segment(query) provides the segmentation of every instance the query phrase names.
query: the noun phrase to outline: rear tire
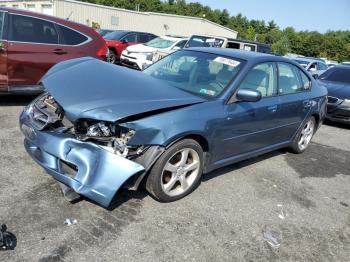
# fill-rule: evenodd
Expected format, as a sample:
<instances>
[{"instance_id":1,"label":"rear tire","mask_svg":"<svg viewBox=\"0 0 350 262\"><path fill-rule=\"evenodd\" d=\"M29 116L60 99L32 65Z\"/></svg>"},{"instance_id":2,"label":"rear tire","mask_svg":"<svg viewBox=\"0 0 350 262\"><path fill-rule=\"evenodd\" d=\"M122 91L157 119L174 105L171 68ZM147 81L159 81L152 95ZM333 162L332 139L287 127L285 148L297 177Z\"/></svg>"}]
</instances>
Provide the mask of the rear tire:
<instances>
[{"instance_id":1,"label":"rear tire","mask_svg":"<svg viewBox=\"0 0 350 262\"><path fill-rule=\"evenodd\" d=\"M290 149L290 151L296 154L298 154L302 153L306 150L309 145L314 134L316 129L316 121L314 117L310 117L303 125L301 129L295 137L292 144L289 149Z\"/></svg>"},{"instance_id":2,"label":"rear tire","mask_svg":"<svg viewBox=\"0 0 350 262\"><path fill-rule=\"evenodd\" d=\"M117 55L115 51L109 48L108 51L107 58L107 62L113 64L115 64L117 59Z\"/></svg>"},{"instance_id":3,"label":"rear tire","mask_svg":"<svg viewBox=\"0 0 350 262\"><path fill-rule=\"evenodd\" d=\"M203 151L200 145L195 141L191 139L185 139L176 143L167 149L160 157L150 171L146 181L146 189L156 200L163 202L168 202L175 201L184 197L189 194L199 185L203 169Z\"/></svg>"}]
</instances>

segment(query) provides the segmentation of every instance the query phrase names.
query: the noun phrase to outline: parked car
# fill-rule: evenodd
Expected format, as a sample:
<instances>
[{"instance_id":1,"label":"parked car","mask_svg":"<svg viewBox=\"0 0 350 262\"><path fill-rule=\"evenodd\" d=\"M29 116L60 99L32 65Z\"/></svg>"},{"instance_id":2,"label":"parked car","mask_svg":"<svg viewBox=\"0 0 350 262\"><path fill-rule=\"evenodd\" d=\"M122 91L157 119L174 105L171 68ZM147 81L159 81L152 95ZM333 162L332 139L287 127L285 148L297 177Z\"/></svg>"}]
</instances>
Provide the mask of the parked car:
<instances>
[{"instance_id":1,"label":"parked car","mask_svg":"<svg viewBox=\"0 0 350 262\"><path fill-rule=\"evenodd\" d=\"M163 36L152 39L148 42L143 44L139 44L127 47L122 53L120 59L121 63L126 66L141 70L147 67L156 61L160 59L161 56L167 55L175 51L183 48L188 40L188 38L171 36Z\"/></svg>"},{"instance_id":2,"label":"parked car","mask_svg":"<svg viewBox=\"0 0 350 262\"><path fill-rule=\"evenodd\" d=\"M101 36L105 36L105 35L114 31L115 30L105 29L96 29L96 33L97 31Z\"/></svg>"},{"instance_id":3,"label":"parked car","mask_svg":"<svg viewBox=\"0 0 350 262\"><path fill-rule=\"evenodd\" d=\"M271 53L271 46L267 44L260 43L255 41L243 40L234 39L222 37L214 36L197 35L193 35L189 40L186 45L186 47L210 47L225 48L238 49L248 51L258 52L265 53Z\"/></svg>"},{"instance_id":4,"label":"parked car","mask_svg":"<svg viewBox=\"0 0 350 262\"><path fill-rule=\"evenodd\" d=\"M327 64L324 62L320 60L311 58L300 57L293 59L293 60L298 63L302 66L314 76L318 76L325 72L328 68Z\"/></svg>"},{"instance_id":5,"label":"parked car","mask_svg":"<svg viewBox=\"0 0 350 262\"><path fill-rule=\"evenodd\" d=\"M288 147L295 153L301 153L306 150L313 136L325 117L327 91L316 82L302 67L288 59L271 55L214 48L195 48L176 51L141 72L123 67L118 67L89 58L76 59L61 63L52 68L42 80L47 92L28 105L20 116L20 125L25 137L25 148L31 157L58 181L75 192L91 199L107 207L120 187L135 189L144 181L148 192L157 199L165 202L177 200L192 192L200 182L202 174L227 165L281 148Z\"/></svg>"},{"instance_id":6,"label":"parked car","mask_svg":"<svg viewBox=\"0 0 350 262\"><path fill-rule=\"evenodd\" d=\"M142 32L130 31L117 30L105 35L104 38L106 41L108 48L108 62L112 63L113 64L119 61L121 53L123 52L123 50L129 46L134 45L141 43L145 43L157 37L156 35L149 33Z\"/></svg>"},{"instance_id":7,"label":"parked car","mask_svg":"<svg viewBox=\"0 0 350 262\"><path fill-rule=\"evenodd\" d=\"M51 66L61 61L84 56L91 56L106 61L107 47L104 40L90 27L54 17L17 9L0 8L0 22L1 26L0 35L1 39L0 44L0 93L37 93L42 91L42 87L37 83Z\"/></svg>"},{"instance_id":8,"label":"parked car","mask_svg":"<svg viewBox=\"0 0 350 262\"><path fill-rule=\"evenodd\" d=\"M345 123L350 124L350 66L339 65L331 68L319 77L319 83L324 86L328 89L328 93L327 118L332 121Z\"/></svg>"}]
</instances>

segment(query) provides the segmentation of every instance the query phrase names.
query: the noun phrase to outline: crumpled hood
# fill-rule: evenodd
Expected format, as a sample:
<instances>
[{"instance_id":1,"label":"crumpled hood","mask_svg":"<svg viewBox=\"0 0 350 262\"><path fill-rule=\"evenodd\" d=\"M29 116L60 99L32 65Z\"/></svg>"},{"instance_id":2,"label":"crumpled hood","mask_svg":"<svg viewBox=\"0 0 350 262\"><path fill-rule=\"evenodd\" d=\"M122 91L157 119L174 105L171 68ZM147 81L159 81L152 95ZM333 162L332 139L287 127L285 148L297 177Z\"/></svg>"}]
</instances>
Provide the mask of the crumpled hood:
<instances>
[{"instance_id":1,"label":"crumpled hood","mask_svg":"<svg viewBox=\"0 0 350 262\"><path fill-rule=\"evenodd\" d=\"M144 45L145 44L136 44L138 45L133 45L126 48L127 51L131 53L148 53L153 52L157 50L157 48L152 47Z\"/></svg>"},{"instance_id":2,"label":"crumpled hood","mask_svg":"<svg viewBox=\"0 0 350 262\"><path fill-rule=\"evenodd\" d=\"M205 99L198 97L176 88L168 85L164 82L153 78L141 72L110 64L90 57L86 57L62 62L56 65L49 70L42 80L43 85L54 98L58 104L63 107L66 117L73 122L79 119L93 119L107 121L116 121L128 117L148 112L195 104L206 101Z\"/></svg>"},{"instance_id":3,"label":"crumpled hood","mask_svg":"<svg viewBox=\"0 0 350 262\"><path fill-rule=\"evenodd\" d=\"M329 97L330 96L335 97L342 99L350 99L350 85L347 85L343 83L333 82L332 81L318 80L319 84L322 85L327 88Z\"/></svg>"}]
</instances>

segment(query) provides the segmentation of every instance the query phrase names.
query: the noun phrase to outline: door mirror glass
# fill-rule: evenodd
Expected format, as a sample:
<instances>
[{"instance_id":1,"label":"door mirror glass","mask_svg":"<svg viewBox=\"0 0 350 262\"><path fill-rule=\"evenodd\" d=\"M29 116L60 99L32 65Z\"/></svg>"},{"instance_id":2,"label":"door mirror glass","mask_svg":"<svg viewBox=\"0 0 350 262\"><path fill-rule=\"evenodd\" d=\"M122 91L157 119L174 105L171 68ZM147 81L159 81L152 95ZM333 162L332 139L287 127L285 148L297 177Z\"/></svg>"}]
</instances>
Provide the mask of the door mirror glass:
<instances>
[{"instance_id":1,"label":"door mirror glass","mask_svg":"<svg viewBox=\"0 0 350 262\"><path fill-rule=\"evenodd\" d=\"M256 102L260 100L261 100L262 96L261 92L257 90L242 88L243 89L239 89L236 94L236 97L238 101L252 102Z\"/></svg>"},{"instance_id":2,"label":"door mirror glass","mask_svg":"<svg viewBox=\"0 0 350 262\"><path fill-rule=\"evenodd\" d=\"M128 42L128 40L126 39L122 39L121 42L123 44L127 44Z\"/></svg>"}]
</instances>

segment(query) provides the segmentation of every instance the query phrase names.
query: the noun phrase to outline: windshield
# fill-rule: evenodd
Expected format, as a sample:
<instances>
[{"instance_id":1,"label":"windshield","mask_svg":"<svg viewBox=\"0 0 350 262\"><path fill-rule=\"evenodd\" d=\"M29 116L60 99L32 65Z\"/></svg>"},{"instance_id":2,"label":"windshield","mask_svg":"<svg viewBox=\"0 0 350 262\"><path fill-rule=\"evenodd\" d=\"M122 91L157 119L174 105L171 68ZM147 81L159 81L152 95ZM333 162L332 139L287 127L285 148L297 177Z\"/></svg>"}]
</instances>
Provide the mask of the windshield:
<instances>
[{"instance_id":1,"label":"windshield","mask_svg":"<svg viewBox=\"0 0 350 262\"><path fill-rule=\"evenodd\" d=\"M332 67L320 76L320 80L323 80L337 82L348 84L350 84L350 67L348 68L342 68Z\"/></svg>"},{"instance_id":2,"label":"windshield","mask_svg":"<svg viewBox=\"0 0 350 262\"><path fill-rule=\"evenodd\" d=\"M243 62L237 59L225 57L213 54L193 51L178 51L164 58L143 71L146 74L163 81L177 88L187 91L196 95L207 97L218 97L235 77L243 66Z\"/></svg>"},{"instance_id":3,"label":"windshield","mask_svg":"<svg viewBox=\"0 0 350 262\"><path fill-rule=\"evenodd\" d=\"M222 47L224 40L222 39L210 37L200 36L192 36L188 42L187 41L186 47Z\"/></svg>"},{"instance_id":4,"label":"windshield","mask_svg":"<svg viewBox=\"0 0 350 262\"><path fill-rule=\"evenodd\" d=\"M173 44L176 42L174 41L168 40L158 37L146 43L145 44L145 45L150 47L157 48L161 49L168 48Z\"/></svg>"},{"instance_id":5,"label":"windshield","mask_svg":"<svg viewBox=\"0 0 350 262\"><path fill-rule=\"evenodd\" d=\"M126 32L124 31L115 31L110 33L109 33L102 37L105 39L108 40L120 40L124 35L125 37Z\"/></svg>"}]
</instances>

